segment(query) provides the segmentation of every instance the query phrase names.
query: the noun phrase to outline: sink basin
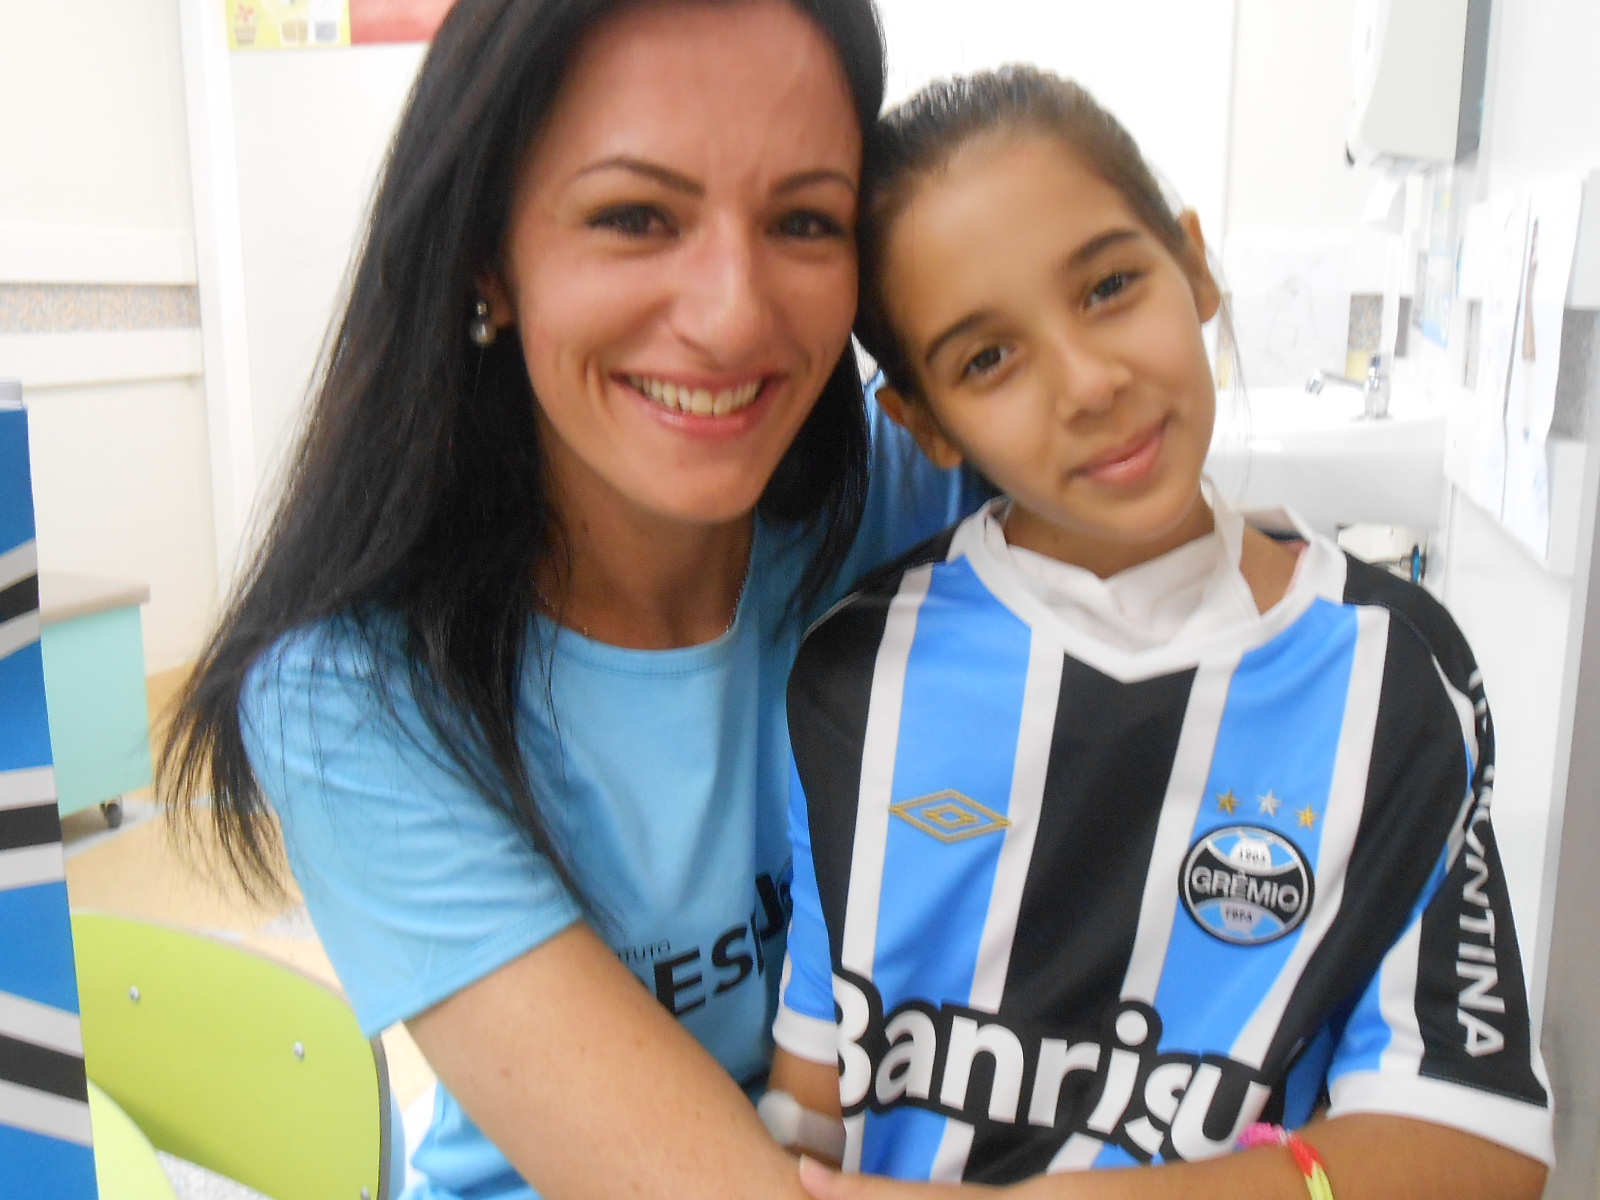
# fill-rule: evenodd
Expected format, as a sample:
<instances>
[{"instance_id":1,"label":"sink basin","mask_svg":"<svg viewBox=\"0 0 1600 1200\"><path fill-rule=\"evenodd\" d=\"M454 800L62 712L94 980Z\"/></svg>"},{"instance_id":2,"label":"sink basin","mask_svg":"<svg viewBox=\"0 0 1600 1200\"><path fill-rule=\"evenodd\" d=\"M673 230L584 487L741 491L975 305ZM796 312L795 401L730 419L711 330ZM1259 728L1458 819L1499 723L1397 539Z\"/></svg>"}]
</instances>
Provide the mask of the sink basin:
<instances>
[{"instance_id":1,"label":"sink basin","mask_svg":"<svg viewBox=\"0 0 1600 1200\"><path fill-rule=\"evenodd\" d=\"M1380 420L1362 419L1362 396L1354 390L1327 388L1318 396L1299 388L1253 389L1236 414L1228 392L1219 393L1217 424L1206 466L1221 491L1245 509L1282 505L1320 532L1332 535L1342 526L1361 524L1399 526L1425 531L1437 528L1444 488L1445 419L1443 413L1407 407L1399 394L1391 402L1391 416Z\"/></svg>"}]
</instances>

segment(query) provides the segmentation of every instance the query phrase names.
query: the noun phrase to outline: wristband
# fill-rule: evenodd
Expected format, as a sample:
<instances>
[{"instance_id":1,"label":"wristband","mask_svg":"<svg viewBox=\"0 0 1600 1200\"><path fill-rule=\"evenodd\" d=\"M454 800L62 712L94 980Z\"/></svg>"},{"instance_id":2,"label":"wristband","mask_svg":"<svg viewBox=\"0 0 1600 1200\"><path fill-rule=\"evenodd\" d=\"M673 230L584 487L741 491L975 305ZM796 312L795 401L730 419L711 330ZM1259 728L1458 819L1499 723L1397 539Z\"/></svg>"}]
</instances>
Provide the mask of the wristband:
<instances>
[{"instance_id":1,"label":"wristband","mask_svg":"<svg viewBox=\"0 0 1600 1200\"><path fill-rule=\"evenodd\" d=\"M806 1151L837 1163L843 1160L846 1138L842 1123L805 1108L791 1094L769 1089L757 1104L757 1114L776 1141L785 1148Z\"/></svg>"},{"instance_id":2,"label":"wristband","mask_svg":"<svg viewBox=\"0 0 1600 1200\"><path fill-rule=\"evenodd\" d=\"M1259 1123L1248 1126L1237 1141L1237 1148L1242 1150L1264 1145L1281 1145L1289 1150L1302 1174L1311 1200L1334 1200L1331 1186L1320 1154L1296 1134L1277 1125Z\"/></svg>"}]
</instances>

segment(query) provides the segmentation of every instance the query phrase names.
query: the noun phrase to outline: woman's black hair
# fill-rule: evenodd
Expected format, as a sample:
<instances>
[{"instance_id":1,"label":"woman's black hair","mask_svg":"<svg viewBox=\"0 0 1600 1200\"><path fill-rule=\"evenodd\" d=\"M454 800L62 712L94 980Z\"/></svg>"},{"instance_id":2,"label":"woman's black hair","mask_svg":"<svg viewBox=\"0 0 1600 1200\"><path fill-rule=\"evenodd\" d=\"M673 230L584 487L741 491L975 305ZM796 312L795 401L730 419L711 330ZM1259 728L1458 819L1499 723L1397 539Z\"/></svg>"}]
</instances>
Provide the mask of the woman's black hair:
<instances>
[{"instance_id":1,"label":"woman's black hair","mask_svg":"<svg viewBox=\"0 0 1600 1200\"><path fill-rule=\"evenodd\" d=\"M1121 195L1133 213L1180 263L1188 263L1193 247L1138 146L1127 130L1080 85L1042 69L1015 65L934 82L883 116L868 139L864 167L859 240L861 251L860 292L855 334L882 370L888 383L910 399L921 395L916 374L888 317L882 288L887 239L894 221L910 202L918 182L942 170L959 151L978 140L1028 133L1057 138Z\"/></svg>"},{"instance_id":2,"label":"woman's black hair","mask_svg":"<svg viewBox=\"0 0 1600 1200\"><path fill-rule=\"evenodd\" d=\"M547 802L536 796L518 735L518 694L536 611L535 564L562 544L545 492L532 389L516 334L507 329L483 352L467 339L477 277L498 265L521 160L541 128L582 37L596 22L635 0L458 0L429 49L391 145L342 315L330 333L309 416L264 541L178 699L158 767L159 792L180 821L197 821L207 795L219 846L250 891L278 889L277 834L245 749L240 709L250 671L288 633L320 622L341 619L372 654L374 702L395 712L395 696L409 693L454 769L510 816L580 897L586 895L552 837ZM758 504L761 519L817 539L797 608L814 599L841 565L864 504L868 435L856 364L848 347ZM864 135L878 114L884 89L883 44L873 0L787 0L824 30L839 56Z\"/></svg>"}]
</instances>

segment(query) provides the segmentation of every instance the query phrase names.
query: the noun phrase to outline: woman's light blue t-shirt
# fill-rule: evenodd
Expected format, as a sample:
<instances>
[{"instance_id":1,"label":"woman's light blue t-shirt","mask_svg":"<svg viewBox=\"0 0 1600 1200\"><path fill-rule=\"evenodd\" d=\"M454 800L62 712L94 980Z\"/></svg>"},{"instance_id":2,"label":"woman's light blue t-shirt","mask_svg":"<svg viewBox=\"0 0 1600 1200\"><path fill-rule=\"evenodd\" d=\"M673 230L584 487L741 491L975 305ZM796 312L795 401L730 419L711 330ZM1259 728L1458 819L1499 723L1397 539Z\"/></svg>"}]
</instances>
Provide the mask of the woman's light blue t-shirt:
<instances>
[{"instance_id":1,"label":"woman's light blue t-shirt","mask_svg":"<svg viewBox=\"0 0 1600 1200\"><path fill-rule=\"evenodd\" d=\"M771 1058L770 1026L784 950L791 870L786 824L789 748L784 705L785 684L805 623L787 612L812 549L763 526L757 530L748 579L733 628L713 643L665 652L620 649L542 622L522 677L523 743L535 790L574 872L606 917L596 930L660 1001L744 1086L758 1086ZM329 622L286 638L253 672L244 705L246 745L261 784L281 821L290 862L324 946L368 1035L410 1018L538 945L583 917L578 904L512 823L456 773L403 689L388 714L374 696L371 655L343 622ZM867 569L956 522L982 500L975 479L932 468L872 404L873 463L866 515L835 595ZM441 1086L432 1127L413 1161L428 1181L408 1194L411 1200L535 1196Z\"/></svg>"}]
</instances>

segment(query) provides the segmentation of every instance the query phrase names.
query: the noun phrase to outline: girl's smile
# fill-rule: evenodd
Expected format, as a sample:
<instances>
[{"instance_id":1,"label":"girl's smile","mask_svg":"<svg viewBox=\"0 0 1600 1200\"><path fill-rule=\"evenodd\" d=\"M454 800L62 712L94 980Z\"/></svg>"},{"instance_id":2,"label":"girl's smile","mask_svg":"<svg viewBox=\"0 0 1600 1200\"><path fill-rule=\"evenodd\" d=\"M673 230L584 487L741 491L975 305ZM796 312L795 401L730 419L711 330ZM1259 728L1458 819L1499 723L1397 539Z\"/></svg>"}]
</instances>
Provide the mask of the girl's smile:
<instances>
[{"instance_id":1,"label":"girl's smile","mask_svg":"<svg viewBox=\"0 0 1600 1200\"><path fill-rule=\"evenodd\" d=\"M1164 442L1166 422L1161 421L1141 433L1127 443L1092 459L1078 468L1077 473L1105 486L1131 485L1137 483L1147 476L1157 465Z\"/></svg>"}]
</instances>

